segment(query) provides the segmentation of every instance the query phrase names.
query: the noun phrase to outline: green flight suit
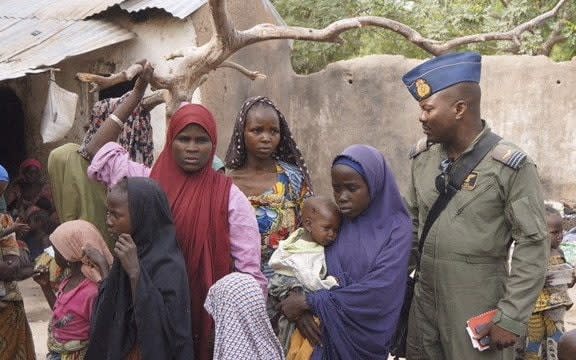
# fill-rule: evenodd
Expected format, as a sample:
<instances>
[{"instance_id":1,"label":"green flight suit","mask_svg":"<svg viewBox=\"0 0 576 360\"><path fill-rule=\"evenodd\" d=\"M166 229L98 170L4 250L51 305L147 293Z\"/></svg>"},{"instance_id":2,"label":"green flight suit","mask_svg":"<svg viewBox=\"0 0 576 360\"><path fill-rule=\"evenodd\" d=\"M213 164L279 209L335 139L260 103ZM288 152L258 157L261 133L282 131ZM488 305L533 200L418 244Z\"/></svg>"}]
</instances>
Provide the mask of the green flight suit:
<instances>
[{"instance_id":1,"label":"green flight suit","mask_svg":"<svg viewBox=\"0 0 576 360\"><path fill-rule=\"evenodd\" d=\"M495 322L501 327L518 335L523 334L537 297L543 286L549 252L542 191L535 164L515 145L501 141L478 165L432 226L423 247L420 265L420 274L410 312L407 359L454 360L497 359L513 359L513 346L503 351L491 350L480 352L473 347L465 328L467 319L495 308L499 309ZM439 194L435 186L435 179L441 172L438 165L448 156L440 144L429 145L424 141L412 152L411 185L406 200L415 227L414 242L415 252L429 210ZM507 259L510 246L514 240L515 245L509 274ZM466 152L471 151L479 139L491 130L486 127Z\"/></svg>"}]
</instances>

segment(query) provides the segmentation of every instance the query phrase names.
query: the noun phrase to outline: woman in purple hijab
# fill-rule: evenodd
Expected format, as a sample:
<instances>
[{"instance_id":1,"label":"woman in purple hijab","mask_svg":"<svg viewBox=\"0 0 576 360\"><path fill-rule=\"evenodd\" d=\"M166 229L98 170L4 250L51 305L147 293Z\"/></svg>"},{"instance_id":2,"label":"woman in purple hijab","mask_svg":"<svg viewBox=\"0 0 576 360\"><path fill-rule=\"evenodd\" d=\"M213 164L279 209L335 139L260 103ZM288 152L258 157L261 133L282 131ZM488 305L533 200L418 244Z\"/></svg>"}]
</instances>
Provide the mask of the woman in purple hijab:
<instances>
[{"instance_id":1,"label":"woman in purple hijab","mask_svg":"<svg viewBox=\"0 0 576 360\"><path fill-rule=\"evenodd\" d=\"M364 145L352 145L334 159L331 172L334 197L344 217L339 235L334 244L325 249L328 273L338 278L340 286L329 290L321 290L307 295L293 294L281 303L281 310L289 319L293 319L302 333L314 344L319 344L315 347L312 359L346 360L351 359L387 359L390 347L403 302L407 279L409 258L413 235L412 223L399 192L392 172L387 165L382 154L374 148ZM321 329L314 324L312 314L320 319Z\"/></svg>"}]
</instances>

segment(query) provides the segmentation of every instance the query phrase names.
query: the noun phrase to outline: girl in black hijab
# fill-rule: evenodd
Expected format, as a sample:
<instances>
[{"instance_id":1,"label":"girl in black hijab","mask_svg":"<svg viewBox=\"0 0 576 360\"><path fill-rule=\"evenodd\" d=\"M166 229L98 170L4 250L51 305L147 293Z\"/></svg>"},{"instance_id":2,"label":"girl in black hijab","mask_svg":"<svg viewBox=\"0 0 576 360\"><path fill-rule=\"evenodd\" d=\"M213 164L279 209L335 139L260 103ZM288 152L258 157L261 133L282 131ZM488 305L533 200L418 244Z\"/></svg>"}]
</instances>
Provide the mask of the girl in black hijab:
<instances>
[{"instance_id":1,"label":"girl in black hijab","mask_svg":"<svg viewBox=\"0 0 576 360\"><path fill-rule=\"evenodd\" d=\"M102 285L96 309L89 348L86 359L122 360L127 359L194 359L191 328L189 288L184 260L176 241L175 229L166 195L152 179L135 177L123 180L110 190L107 199L107 225L110 231L117 239L114 250L116 257L109 275Z\"/></svg>"}]
</instances>

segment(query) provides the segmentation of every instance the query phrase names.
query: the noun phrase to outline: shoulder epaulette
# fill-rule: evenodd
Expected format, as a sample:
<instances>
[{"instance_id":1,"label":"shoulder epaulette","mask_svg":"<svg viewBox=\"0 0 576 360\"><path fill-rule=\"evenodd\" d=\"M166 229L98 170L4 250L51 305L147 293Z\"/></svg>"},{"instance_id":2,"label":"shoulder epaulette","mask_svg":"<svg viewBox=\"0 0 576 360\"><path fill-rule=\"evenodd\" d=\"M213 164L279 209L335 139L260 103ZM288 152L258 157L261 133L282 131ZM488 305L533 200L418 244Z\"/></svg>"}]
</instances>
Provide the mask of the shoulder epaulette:
<instances>
[{"instance_id":1,"label":"shoulder epaulette","mask_svg":"<svg viewBox=\"0 0 576 360\"><path fill-rule=\"evenodd\" d=\"M417 156L423 152L427 151L430 147L430 143L428 141L426 137L424 137L419 140L412 148L409 154L409 158L412 159L416 158Z\"/></svg>"},{"instance_id":2,"label":"shoulder epaulette","mask_svg":"<svg viewBox=\"0 0 576 360\"><path fill-rule=\"evenodd\" d=\"M527 159L527 154L520 150L509 145L503 144L499 144L492 150L492 158L517 171Z\"/></svg>"}]
</instances>

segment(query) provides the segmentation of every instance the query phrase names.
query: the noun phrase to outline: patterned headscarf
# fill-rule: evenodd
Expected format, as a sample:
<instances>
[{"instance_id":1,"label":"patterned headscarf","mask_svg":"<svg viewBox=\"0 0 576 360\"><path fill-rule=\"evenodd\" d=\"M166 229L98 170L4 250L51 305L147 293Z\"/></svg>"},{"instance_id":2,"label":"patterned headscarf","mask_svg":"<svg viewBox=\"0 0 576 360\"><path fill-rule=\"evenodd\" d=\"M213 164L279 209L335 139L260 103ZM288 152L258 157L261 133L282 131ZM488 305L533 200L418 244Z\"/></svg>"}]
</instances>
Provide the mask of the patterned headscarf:
<instances>
[{"instance_id":1,"label":"patterned headscarf","mask_svg":"<svg viewBox=\"0 0 576 360\"><path fill-rule=\"evenodd\" d=\"M261 288L253 277L246 274L235 272L224 277L215 283L209 290L204 306L207 311L211 314L215 321L214 359L225 359L248 360L258 359L279 360L284 359L283 351L280 344L273 331L267 314L265 302Z\"/></svg>"},{"instance_id":2,"label":"patterned headscarf","mask_svg":"<svg viewBox=\"0 0 576 360\"><path fill-rule=\"evenodd\" d=\"M90 246L100 252L104 257L110 266L113 263L113 258L102 236L96 227L90 223L84 220L74 220L65 222L58 226L50 236L50 240L55 249L69 262L77 262L81 261L83 264L81 269L83 274L89 279L95 282L101 281L102 277L98 268L93 265L93 264L84 253L84 247Z\"/></svg>"},{"instance_id":3,"label":"patterned headscarf","mask_svg":"<svg viewBox=\"0 0 576 360\"><path fill-rule=\"evenodd\" d=\"M131 160L141 163L151 168L154 161L153 152L153 138L152 127L150 123L150 113L143 108L139 103L128 118L119 137L117 142L128 151ZM89 126L81 146L80 153L86 158L85 147L93 137L101 125L109 115L113 113L120 104L124 102L131 93L131 91L118 98L111 98L102 100L95 103L92 109Z\"/></svg>"},{"instance_id":4,"label":"patterned headscarf","mask_svg":"<svg viewBox=\"0 0 576 360\"><path fill-rule=\"evenodd\" d=\"M247 158L247 151L245 145L244 132L249 111L256 106L266 106L272 108L278 115L280 127L280 141L274 156L277 160L283 161L298 167L304 176L306 184L310 190L312 188L309 173L302 155L294 140L287 122L284 116L281 112L269 98L263 96L251 97L243 104L239 113L237 116L232 136L227 152L225 160L226 167L230 169L238 169L244 166Z\"/></svg>"}]
</instances>

